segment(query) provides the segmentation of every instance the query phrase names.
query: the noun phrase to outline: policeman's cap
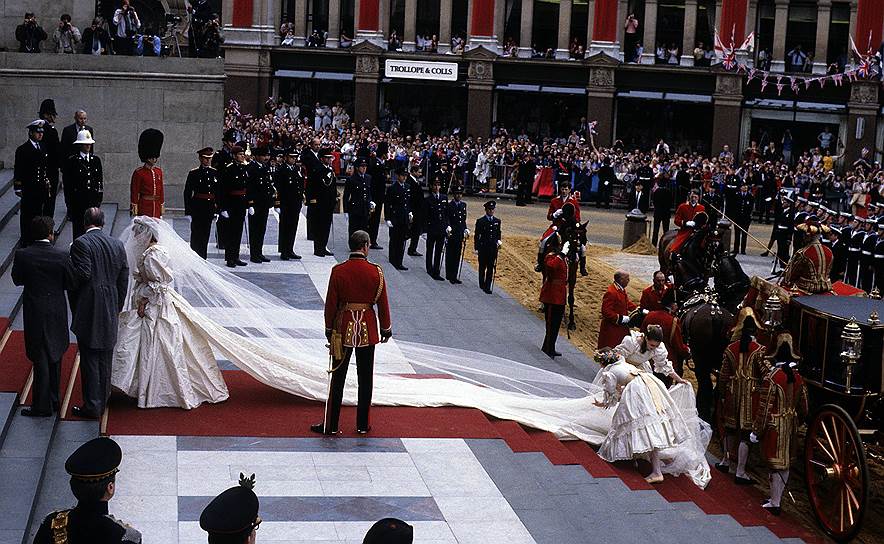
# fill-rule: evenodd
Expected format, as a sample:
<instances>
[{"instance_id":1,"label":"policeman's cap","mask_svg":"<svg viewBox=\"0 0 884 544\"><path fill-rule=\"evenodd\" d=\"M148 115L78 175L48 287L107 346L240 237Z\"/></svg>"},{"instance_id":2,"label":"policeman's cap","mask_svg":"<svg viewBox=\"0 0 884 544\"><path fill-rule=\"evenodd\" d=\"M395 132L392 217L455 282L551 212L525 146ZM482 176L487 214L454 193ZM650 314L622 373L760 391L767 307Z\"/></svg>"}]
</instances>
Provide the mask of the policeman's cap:
<instances>
[{"instance_id":1,"label":"policeman's cap","mask_svg":"<svg viewBox=\"0 0 884 544\"><path fill-rule=\"evenodd\" d=\"M494 200L489 200L484 204L484 208L494 210L496 207L496 201Z\"/></svg>"},{"instance_id":2,"label":"policeman's cap","mask_svg":"<svg viewBox=\"0 0 884 544\"><path fill-rule=\"evenodd\" d=\"M209 158L213 157L215 153L214 149L210 146L201 149L197 151L197 153L200 157L204 157Z\"/></svg>"},{"instance_id":3,"label":"policeman's cap","mask_svg":"<svg viewBox=\"0 0 884 544\"><path fill-rule=\"evenodd\" d=\"M363 544L411 544L413 541L413 527L401 520L393 518L385 518L375 523L369 530L364 537Z\"/></svg>"},{"instance_id":4,"label":"policeman's cap","mask_svg":"<svg viewBox=\"0 0 884 544\"><path fill-rule=\"evenodd\" d=\"M357 167L368 166L368 161L364 158L360 158L356 160L355 165Z\"/></svg>"},{"instance_id":5,"label":"policeman's cap","mask_svg":"<svg viewBox=\"0 0 884 544\"><path fill-rule=\"evenodd\" d=\"M261 146L256 148L253 152L254 157L255 156L270 156L270 148L267 146Z\"/></svg>"},{"instance_id":6,"label":"policeman's cap","mask_svg":"<svg viewBox=\"0 0 884 544\"><path fill-rule=\"evenodd\" d=\"M462 195L464 191L462 186L458 185L456 185L451 188L452 195L453 194L457 195L458 194Z\"/></svg>"},{"instance_id":7,"label":"policeman's cap","mask_svg":"<svg viewBox=\"0 0 884 544\"><path fill-rule=\"evenodd\" d=\"M335 157L331 148L322 148L320 151L320 156L324 158L330 158Z\"/></svg>"},{"instance_id":8,"label":"policeman's cap","mask_svg":"<svg viewBox=\"0 0 884 544\"><path fill-rule=\"evenodd\" d=\"M44 130L45 121L41 119L33 121L27 125L29 132L42 133Z\"/></svg>"},{"instance_id":9,"label":"policeman's cap","mask_svg":"<svg viewBox=\"0 0 884 544\"><path fill-rule=\"evenodd\" d=\"M808 203L808 206L812 208L817 208L821 205L817 202L814 202L812 201Z\"/></svg>"},{"instance_id":10,"label":"policeman's cap","mask_svg":"<svg viewBox=\"0 0 884 544\"><path fill-rule=\"evenodd\" d=\"M258 498L252 489L254 482L254 476L247 478L240 474L240 485L227 489L212 500L202 512L199 520L201 529L213 535L235 535L250 532L261 522L258 516L259 502Z\"/></svg>"},{"instance_id":11,"label":"policeman's cap","mask_svg":"<svg viewBox=\"0 0 884 544\"><path fill-rule=\"evenodd\" d=\"M294 147L291 147L287 148L285 153L287 156L300 157L299 151L295 148Z\"/></svg>"},{"instance_id":12,"label":"policeman's cap","mask_svg":"<svg viewBox=\"0 0 884 544\"><path fill-rule=\"evenodd\" d=\"M798 202L803 204L808 202L806 198L801 196L797 197L797 199Z\"/></svg>"},{"instance_id":13,"label":"policeman's cap","mask_svg":"<svg viewBox=\"0 0 884 544\"><path fill-rule=\"evenodd\" d=\"M65 470L74 479L87 482L92 481L99 481L111 477L117 473L122 459L122 452L120 446L112 439L105 437L101 437L90 440L82 445L69 456L65 464Z\"/></svg>"},{"instance_id":14,"label":"policeman's cap","mask_svg":"<svg viewBox=\"0 0 884 544\"><path fill-rule=\"evenodd\" d=\"M847 212L839 212L839 215L842 217L849 219L853 217L853 216L851 213Z\"/></svg>"}]
</instances>

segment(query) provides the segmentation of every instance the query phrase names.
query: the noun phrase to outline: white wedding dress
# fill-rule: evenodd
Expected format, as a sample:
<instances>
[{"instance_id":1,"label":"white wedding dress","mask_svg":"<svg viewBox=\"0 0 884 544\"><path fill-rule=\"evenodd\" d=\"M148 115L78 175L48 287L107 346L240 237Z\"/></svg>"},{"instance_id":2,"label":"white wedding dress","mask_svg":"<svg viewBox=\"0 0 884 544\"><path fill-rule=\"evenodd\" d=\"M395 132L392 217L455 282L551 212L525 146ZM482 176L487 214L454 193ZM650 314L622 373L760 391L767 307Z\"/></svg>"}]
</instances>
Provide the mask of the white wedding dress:
<instances>
[{"instance_id":1,"label":"white wedding dress","mask_svg":"<svg viewBox=\"0 0 884 544\"><path fill-rule=\"evenodd\" d=\"M198 257L167 223L158 219L138 217L122 237L132 262L142 253L143 236L137 224L150 227L152 235L167 251L176 272L163 292L175 309L190 338L207 343L216 358L225 358L261 383L303 398L325 402L328 388L328 354L322 334L322 311L298 310L251 283ZM373 405L430 407L457 406L478 409L494 417L518 422L530 427L550 432L562 439L582 440L598 447L609 433L614 409L594 406L605 399L604 387L491 355L456 349L393 340L377 347L378 359L400 358L414 369L414 374L375 373ZM704 455L711 433L709 426L695 415L693 390L675 387L672 393L693 438L668 452L670 462L663 470L673 474L687 473L698 486L705 487L711 477ZM115 359L115 367L132 368L127 374L144 375L157 364L137 357L137 352L129 350ZM356 405L356 380L347 379L343 404ZM198 365L202 369L206 363L203 358Z\"/></svg>"}]
</instances>

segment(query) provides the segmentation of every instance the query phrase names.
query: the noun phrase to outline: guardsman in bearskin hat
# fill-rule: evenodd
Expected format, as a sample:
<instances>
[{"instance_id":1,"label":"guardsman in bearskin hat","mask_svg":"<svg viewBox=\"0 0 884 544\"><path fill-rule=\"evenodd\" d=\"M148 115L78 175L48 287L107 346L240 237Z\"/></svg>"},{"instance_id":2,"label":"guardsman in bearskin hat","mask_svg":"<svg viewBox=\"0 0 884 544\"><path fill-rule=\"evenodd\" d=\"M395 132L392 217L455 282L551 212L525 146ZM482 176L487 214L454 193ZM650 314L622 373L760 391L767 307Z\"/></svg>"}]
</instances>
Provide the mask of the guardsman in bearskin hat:
<instances>
[{"instance_id":1,"label":"guardsman in bearskin hat","mask_svg":"<svg viewBox=\"0 0 884 544\"><path fill-rule=\"evenodd\" d=\"M206 147L196 152L201 165L189 171L184 188L184 214L190 221L190 247L203 258L207 258L207 248L213 219L217 213L216 195L219 189L219 178L217 170L210 165L215 154L212 147Z\"/></svg>"},{"instance_id":2,"label":"guardsman in bearskin hat","mask_svg":"<svg viewBox=\"0 0 884 544\"><path fill-rule=\"evenodd\" d=\"M485 214L475 222L474 251L478 258L479 287L487 294L491 294L494 280L499 249L502 245L501 234L501 220L494 216L497 201L489 200L484 204Z\"/></svg>"},{"instance_id":3,"label":"guardsman in bearskin hat","mask_svg":"<svg viewBox=\"0 0 884 544\"><path fill-rule=\"evenodd\" d=\"M564 315L568 289L568 263L566 258L569 247L569 242L562 243L559 233L553 233L547 240L545 246L546 253L543 263L543 280L539 300L544 305L546 330L541 350L551 358L562 355L556 349L556 343L562 320Z\"/></svg>"},{"instance_id":4,"label":"guardsman in bearskin hat","mask_svg":"<svg viewBox=\"0 0 884 544\"><path fill-rule=\"evenodd\" d=\"M427 238L426 239L426 271L434 280L444 281L441 272L442 257L445 246L449 241L448 237L453 233L453 229L449 222L448 209L449 211L448 200L445 194L441 193L441 184L437 177L430 184L430 192L425 201L425 213Z\"/></svg>"},{"instance_id":5,"label":"guardsman in bearskin hat","mask_svg":"<svg viewBox=\"0 0 884 544\"><path fill-rule=\"evenodd\" d=\"M72 144L73 154L67 158L63 170L64 195L68 212L68 217L72 224L74 240L85 232L84 215L87 209L100 206L103 200L103 172L101 160L92 153L92 147L95 143L89 130L80 130Z\"/></svg>"},{"instance_id":6,"label":"guardsman in bearskin hat","mask_svg":"<svg viewBox=\"0 0 884 544\"><path fill-rule=\"evenodd\" d=\"M376 205L372 198L372 188L373 178L367 173L368 167L368 161L364 158L358 158L355 162L355 169L353 173L348 179L345 185L343 197L343 211L348 214L348 236L358 230L369 231L369 224L372 213L376 213Z\"/></svg>"},{"instance_id":7,"label":"guardsman in bearskin hat","mask_svg":"<svg viewBox=\"0 0 884 544\"><path fill-rule=\"evenodd\" d=\"M798 446L798 431L808 414L808 399L804 381L797 370L800 358L794 351L791 334L783 332L777 337L770 361L771 369L764 378L759 389L759 405L750 439L754 443L761 442L761 455L766 461L770 470L770 499L762 506L774 515L779 515L781 510L781 499L787 484L791 465Z\"/></svg>"},{"instance_id":8,"label":"guardsman in bearskin hat","mask_svg":"<svg viewBox=\"0 0 884 544\"><path fill-rule=\"evenodd\" d=\"M348 260L335 266L331 272L325 304L325 334L330 343L330 381L324 421L311 426L312 431L323 434L335 434L339 432L339 416L348 367L352 352L356 353L358 384L358 397L356 421L356 431L363 435L370 431L369 411L371 404L375 348L376 344L387 341L393 335L386 284L382 267L367 260L371 238L366 231L356 231L349 238L350 255Z\"/></svg>"},{"instance_id":9,"label":"guardsman in bearskin hat","mask_svg":"<svg viewBox=\"0 0 884 544\"><path fill-rule=\"evenodd\" d=\"M229 488L214 498L205 508L199 518L200 528L208 533L208 543L213 544L253 544L256 540L256 532L263 521L258 513L259 509L259 499L253 490L255 483L254 473L249 479L240 472L239 485Z\"/></svg>"},{"instance_id":10,"label":"guardsman in bearskin hat","mask_svg":"<svg viewBox=\"0 0 884 544\"><path fill-rule=\"evenodd\" d=\"M304 196L305 182L300 161L300 154L296 148L290 148L285 151L284 163L277 168L273 175L273 179L279 200L279 222L278 249L281 260L301 259L301 256L294 252L294 248L302 204Z\"/></svg>"},{"instance_id":11,"label":"guardsman in bearskin hat","mask_svg":"<svg viewBox=\"0 0 884 544\"><path fill-rule=\"evenodd\" d=\"M774 222L771 237L777 244L776 258L773 264L772 272L775 272L780 266L784 266L789 260L791 252L790 247L793 238L794 224L794 217L793 200L785 193L783 193L774 207Z\"/></svg>"},{"instance_id":12,"label":"guardsman in bearskin hat","mask_svg":"<svg viewBox=\"0 0 884 544\"><path fill-rule=\"evenodd\" d=\"M222 232L224 239L225 262L228 267L244 266L248 264L240 258L240 250L245 219L248 206L247 191L249 174L248 169L248 164L245 153L245 147L238 145L231 149L234 159L224 167L221 177L220 190L217 199L220 219L223 219L224 225Z\"/></svg>"},{"instance_id":13,"label":"guardsman in bearskin hat","mask_svg":"<svg viewBox=\"0 0 884 544\"><path fill-rule=\"evenodd\" d=\"M393 518L384 518L375 523L366 534L362 544L413 544L413 528L407 523L401 520Z\"/></svg>"},{"instance_id":14,"label":"guardsman in bearskin hat","mask_svg":"<svg viewBox=\"0 0 884 544\"><path fill-rule=\"evenodd\" d=\"M20 244L23 248L30 242L28 233L34 217L44 215L44 210L52 199L52 189L49 171L50 167L50 158L42 142L45 122L41 120L36 120L27 125L28 133L28 140L16 148L15 157L13 179L14 190L16 195L21 198L20 221Z\"/></svg>"},{"instance_id":15,"label":"guardsman in bearskin hat","mask_svg":"<svg viewBox=\"0 0 884 544\"><path fill-rule=\"evenodd\" d=\"M796 226L797 230L801 232L805 245L794 253L785 268L779 283L782 287L797 294L807 294L826 293L831 291L830 273L833 261L833 251L820 243L820 234L828 234L830 228L820 224L818 218L810 215L804 224Z\"/></svg>"},{"instance_id":16,"label":"guardsman in bearskin hat","mask_svg":"<svg viewBox=\"0 0 884 544\"><path fill-rule=\"evenodd\" d=\"M467 226L467 204L462 200L463 188L459 185L453 185L451 189L453 197L448 203L448 216L451 229L445 252L445 265L446 279L452 284L458 284L462 283L459 276L463 253L466 241L471 234Z\"/></svg>"},{"instance_id":17,"label":"guardsman in bearskin hat","mask_svg":"<svg viewBox=\"0 0 884 544\"><path fill-rule=\"evenodd\" d=\"M749 455L749 433L751 432L757 406L757 388L768 370L764 356L764 346L756 341L755 336L762 328L751 307L744 307L738 315L737 322L731 334L731 344L725 349L718 382L719 407L718 412L719 426L724 429L725 453L721 462L715 466L721 471L733 473L737 484L752 484L753 482L746 472L746 465Z\"/></svg>"},{"instance_id":18,"label":"guardsman in bearskin hat","mask_svg":"<svg viewBox=\"0 0 884 544\"><path fill-rule=\"evenodd\" d=\"M248 232L250 255L250 262L258 264L271 261L263 253L264 240L270 208L278 208L279 204L275 187L273 181L273 168L270 164L270 150L266 145L255 149L255 161L249 164L249 176L247 188L248 214Z\"/></svg>"},{"instance_id":19,"label":"guardsman in bearskin hat","mask_svg":"<svg viewBox=\"0 0 884 544\"><path fill-rule=\"evenodd\" d=\"M314 255L322 257L334 255L327 247L330 236L335 205L338 197L335 172L332 167L334 156L331 148L322 148L320 152L320 164L309 171L306 190L308 207L310 211L307 217L314 246Z\"/></svg>"},{"instance_id":20,"label":"guardsman in bearskin hat","mask_svg":"<svg viewBox=\"0 0 884 544\"><path fill-rule=\"evenodd\" d=\"M101 542L106 543L141 544L142 535L130 526L116 519L108 513L108 502L113 498L116 488L115 478L122 458L122 452L118 444L110 438L100 437L91 440L80 446L66 461L65 469L70 476L70 487L77 500L77 506L71 509L54 512L44 519L34 539L34 544L81 544Z\"/></svg>"},{"instance_id":21,"label":"guardsman in bearskin hat","mask_svg":"<svg viewBox=\"0 0 884 544\"><path fill-rule=\"evenodd\" d=\"M144 164L132 173L130 189L131 195L130 204L130 216L140 215L158 218L162 216L164 209L163 171L156 165L160 155L163 142L163 133L155 129L147 129L141 133L138 144L138 155Z\"/></svg>"}]
</instances>

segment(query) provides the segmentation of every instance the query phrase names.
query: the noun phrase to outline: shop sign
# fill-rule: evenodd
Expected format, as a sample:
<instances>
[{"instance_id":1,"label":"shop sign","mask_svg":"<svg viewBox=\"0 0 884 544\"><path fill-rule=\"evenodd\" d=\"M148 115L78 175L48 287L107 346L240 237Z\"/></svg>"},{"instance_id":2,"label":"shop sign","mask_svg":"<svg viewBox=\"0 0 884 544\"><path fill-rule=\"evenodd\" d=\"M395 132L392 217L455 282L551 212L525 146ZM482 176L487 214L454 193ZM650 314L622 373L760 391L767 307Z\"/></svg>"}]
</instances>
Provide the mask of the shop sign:
<instances>
[{"instance_id":1,"label":"shop sign","mask_svg":"<svg viewBox=\"0 0 884 544\"><path fill-rule=\"evenodd\" d=\"M457 81L458 77L458 64L450 62L433 62L406 60L390 59L385 60L385 76L388 78L397 78L431 80L450 81Z\"/></svg>"}]
</instances>

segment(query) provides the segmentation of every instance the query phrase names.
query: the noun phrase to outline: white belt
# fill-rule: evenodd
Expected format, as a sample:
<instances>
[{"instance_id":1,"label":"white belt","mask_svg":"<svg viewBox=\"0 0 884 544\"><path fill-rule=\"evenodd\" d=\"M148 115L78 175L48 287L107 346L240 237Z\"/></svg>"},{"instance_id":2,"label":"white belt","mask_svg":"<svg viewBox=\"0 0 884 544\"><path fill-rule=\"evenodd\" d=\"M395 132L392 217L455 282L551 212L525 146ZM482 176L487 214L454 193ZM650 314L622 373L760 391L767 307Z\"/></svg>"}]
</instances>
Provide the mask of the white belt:
<instances>
[{"instance_id":1,"label":"white belt","mask_svg":"<svg viewBox=\"0 0 884 544\"><path fill-rule=\"evenodd\" d=\"M782 226L778 225L777 228L780 229L787 230L791 227L786 226Z\"/></svg>"},{"instance_id":2,"label":"white belt","mask_svg":"<svg viewBox=\"0 0 884 544\"><path fill-rule=\"evenodd\" d=\"M876 257L874 258L879 259L884 259L884 254L879 254L874 256Z\"/></svg>"},{"instance_id":3,"label":"white belt","mask_svg":"<svg viewBox=\"0 0 884 544\"><path fill-rule=\"evenodd\" d=\"M872 255L872 252L870 251L862 251L863 256L864 255L868 255L868 256Z\"/></svg>"},{"instance_id":4,"label":"white belt","mask_svg":"<svg viewBox=\"0 0 884 544\"><path fill-rule=\"evenodd\" d=\"M858 252L861 250L857 248L849 248L849 251L852 252Z\"/></svg>"}]
</instances>

